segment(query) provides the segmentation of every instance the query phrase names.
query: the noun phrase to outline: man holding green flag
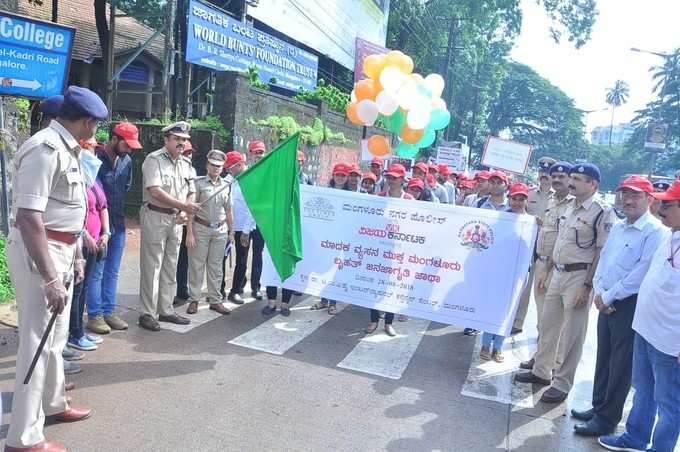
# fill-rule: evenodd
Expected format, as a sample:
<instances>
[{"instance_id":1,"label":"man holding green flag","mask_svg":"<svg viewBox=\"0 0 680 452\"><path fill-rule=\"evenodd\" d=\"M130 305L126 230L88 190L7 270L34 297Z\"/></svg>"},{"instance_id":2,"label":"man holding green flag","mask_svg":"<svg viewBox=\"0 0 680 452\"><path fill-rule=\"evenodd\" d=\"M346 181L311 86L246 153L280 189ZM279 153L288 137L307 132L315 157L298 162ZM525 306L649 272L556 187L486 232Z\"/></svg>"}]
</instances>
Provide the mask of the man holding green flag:
<instances>
[{"instance_id":1,"label":"man holding green flag","mask_svg":"<svg viewBox=\"0 0 680 452\"><path fill-rule=\"evenodd\" d=\"M300 212L299 167L297 160L298 132L282 143L270 153L237 177L245 201L261 232L275 268L282 282L294 273L296 263L302 259L302 242Z\"/></svg>"}]
</instances>

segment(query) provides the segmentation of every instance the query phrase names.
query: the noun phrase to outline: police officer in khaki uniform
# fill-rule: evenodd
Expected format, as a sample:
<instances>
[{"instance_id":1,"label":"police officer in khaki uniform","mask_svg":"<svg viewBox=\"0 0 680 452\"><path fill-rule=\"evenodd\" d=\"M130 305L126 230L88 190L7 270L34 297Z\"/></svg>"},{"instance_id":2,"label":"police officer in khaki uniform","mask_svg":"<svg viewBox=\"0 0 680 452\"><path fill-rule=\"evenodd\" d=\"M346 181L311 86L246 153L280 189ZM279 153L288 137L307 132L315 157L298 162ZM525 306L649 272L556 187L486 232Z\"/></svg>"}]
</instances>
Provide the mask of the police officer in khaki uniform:
<instances>
[{"instance_id":1,"label":"police officer in khaki uniform","mask_svg":"<svg viewBox=\"0 0 680 452\"><path fill-rule=\"evenodd\" d=\"M530 189L528 198L527 213L536 217L540 228L548 205L548 200L553 192L551 187L550 172L550 168L556 161L549 157L541 157L538 162L538 169L539 185ZM534 280L535 266L532 266L529 273L528 279L521 297L511 332L514 335L522 332L525 318L527 313Z\"/></svg>"},{"instance_id":2,"label":"police officer in khaki uniform","mask_svg":"<svg viewBox=\"0 0 680 452\"><path fill-rule=\"evenodd\" d=\"M234 233L229 184L220 177L221 172L226 160L225 154L218 150L211 150L207 156L207 175L197 178L195 183L196 189L195 201L203 207L197 214L189 219L187 226L187 243L189 263L188 287L190 302L186 312L194 315L197 311L204 275L207 269L208 296L207 300L210 305L210 309L224 315L229 314L230 310L223 305L220 290L223 279L222 261L228 241L234 239Z\"/></svg>"},{"instance_id":3,"label":"police officer in khaki uniform","mask_svg":"<svg viewBox=\"0 0 680 452\"><path fill-rule=\"evenodd\" d=\"M178 324L190 324L189 319L176 314L173 307L173 300L176 293L176 269L182 230L181 224L186 221L186 215L193 215L200 211L200 206L193 202L195 190L191 161L181 156L186 142L189 138L190 125L183 120L163 128L165 145L160 149L147 155L142 166L143 190L143 205L140 212L141 228L140 269L140 297L143 314L139 317L139 326L152 331L160 331L160 326L156 320Z\"/></svg>"},{"instance_id":4,"label":"police officer in khaki uniform","mask_svg":"<svg viewBox=\"0 0 680 452\"><path fill-rule=\"evenodd\" d=\"M54 416L56 421L75 421L87 418L91 413L88 408L67 403L65 392L62 353L68 336L69 309L64 309L71 298L73 285L83 278L83 259L76 241L83 229L87 207L86 194L79 161L79 140L91 139L96 131L98 120L106 119L109 113L100 98L93 92L84 88L68 87L58 117L23 144L14 158L13 209L14 223L8 238L6 253L11 279L16 289L16 297L19 310L19 345L16 362L16 381L12 407L12 421L8 432L5 451L39 450L44 451L65 451L62 445L45 441L43 430L45 416ZM51 311L59 313L28 384L23 383L34 355L51 316Z\"/></svg>"},{"instance_id":5,"label":"police officer in khaki uniform","mask_svg":"<svg viewBox=\"0 0 680 452\"><path fill-rule=\"evenodd\" d=\"M571 388L578 363L580 359L587 329L589 308L591 303L592 282L601 249L616 219L613 208L597 197L597 190L601 176L598 167L589 163L575 165L570 171L570 190L574 197L558 226L559 230L551 259L548 260L548 275L541 277L539 284L544 286L544 278L551 277L547 291L541 319L541 330L533 370L515 375L515 381L551 385L551 376L554 370L552 385L541 397L541 402L556 403L565 400ZM556 357L560 340L564 351L563 363L557 365Z\"/></svg>"}]
</instances>

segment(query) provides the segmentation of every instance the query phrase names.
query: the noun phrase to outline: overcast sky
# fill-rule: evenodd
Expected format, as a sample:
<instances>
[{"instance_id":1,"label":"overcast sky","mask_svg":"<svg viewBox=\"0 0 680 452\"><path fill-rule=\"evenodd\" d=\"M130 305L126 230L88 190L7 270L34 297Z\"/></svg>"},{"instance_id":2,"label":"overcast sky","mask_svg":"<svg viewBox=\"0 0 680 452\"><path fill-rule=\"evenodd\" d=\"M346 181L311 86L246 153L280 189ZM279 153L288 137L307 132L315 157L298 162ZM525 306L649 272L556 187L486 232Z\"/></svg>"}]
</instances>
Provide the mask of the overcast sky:
<instances>
[{"instance_id":1,"label":"overcast sky","mask_svg":"<svg viewBox=\"0 0 680 452\"><path fill-rule=\"evenodd\" d=\"M651 92L653 83L648 67L664 63L660 57L630 51L631 47L660 52L669 52L680 45L680 0L597 0L599 14L589 42L577 51L565 38L561 44L555 44L549 34L549 19L535 0L522 0L524 16L521 34L512 53L512 59L530 66L574 99L577 107L586 110L606 108L605 92L618 78L626 81L630 88L629 102L616 110L615 123L630 121L635 116L634 111L644 107L653 97ZM609 125L611 111L590 113L587 126L589 130L598 125Z\"/></svg>"}]
</instances>

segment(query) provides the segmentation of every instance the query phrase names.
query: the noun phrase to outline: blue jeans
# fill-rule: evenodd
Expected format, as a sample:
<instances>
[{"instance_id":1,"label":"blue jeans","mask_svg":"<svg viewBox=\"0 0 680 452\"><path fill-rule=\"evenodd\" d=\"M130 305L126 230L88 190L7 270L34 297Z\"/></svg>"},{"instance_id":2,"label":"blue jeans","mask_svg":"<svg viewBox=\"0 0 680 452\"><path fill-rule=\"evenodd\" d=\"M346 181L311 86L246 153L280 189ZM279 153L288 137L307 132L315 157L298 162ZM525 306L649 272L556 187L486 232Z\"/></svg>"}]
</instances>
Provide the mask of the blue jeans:
<instances>
[{"instance_id":1,"label":"blue jeans","mask_svg":"<svg viewBox=\"0 0 680 452\"><path fill-rule=\"evenodd\" d=\"M503 342L504 340L504 336L492 334L490 333L484 332L482 336L482 346L490 349L493 341L493 350L500 352L502 351Z\"/></svg>"},{"instance_id":2,"label":"blue jeans","mask_svg":"<svg viewBox=\"0 0 680 452\"><path fill-rule=\"evenodd\" d=\"M80 283L75 285L72 294L70 309L69 336L69 340L73 340L77 341L83 337L85 333L83 327L83 315L87 293L88 282L92 276L92 271L96 263L96 254L91 254L86 248L82 248L82 253L85 260L84 273L84 278Z\"/></svg>"},{"instance_id":3,"label":"blue jeans","mask_svg":"<svg viewBox=\"0 0 680 452\"><path fill-rule=\"evenodd\" d=\"M636 333L634 347L632 384L635 389L633 404L626 425L626 432L622 435L627 444L634 448L645 450L651 438L653 446L647 451L662 452L672 452L676 445L680 432L680 364L677 357L665 354L656 349L641 336ZM658 420L655 428L654 426L658 411Z\"/></svg>"},{"instance_id":4,"label":"blue jeans","mask_svg":"<svg viewBox=\"0 0 680 452\"><path fill-rule=\"evenodd\" d=\"M116 305L116 296L119 270L125 244L125 237L126 231L124 227L113 231L108 243L107 256L103 259L96 263L89 282L87 292L87 305L88 317L92 317L98 315L109 315L114 312Z\"/></svg>"}]
</instances>

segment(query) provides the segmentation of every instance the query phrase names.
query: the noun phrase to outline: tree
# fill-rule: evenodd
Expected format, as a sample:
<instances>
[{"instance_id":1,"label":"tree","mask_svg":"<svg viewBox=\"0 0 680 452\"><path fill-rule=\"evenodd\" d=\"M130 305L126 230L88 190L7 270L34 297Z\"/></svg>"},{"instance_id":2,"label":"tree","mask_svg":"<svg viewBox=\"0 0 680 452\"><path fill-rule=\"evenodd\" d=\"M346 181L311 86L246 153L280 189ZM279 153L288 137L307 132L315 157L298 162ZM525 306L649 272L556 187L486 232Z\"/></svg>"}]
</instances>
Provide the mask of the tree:
<instances>
[{"instance_id":1,"label":"tree","mask_svg":"<svg viewBox=\"0 0 680 452\"><path fill-rule=\"evenodd\" d=\"M607 104L609 104L612 108L612 113L610 126L609 145L611 148L615 109L627 102L629 95L629 88L626 82L622 80L617 80L612 88L607 90L605 98Z\"/></svg>"},{"instance_id":2,"label":"tree","mask_svg":"<svg viewBox=\"0 0 680 452\"><path fill-rule=\"evenodd\" d=\"M116 6L141 22L152 28L157 29L163 28L165 25L164 13L166 0L117 0Z\"/></svg>"}]
</instances>

